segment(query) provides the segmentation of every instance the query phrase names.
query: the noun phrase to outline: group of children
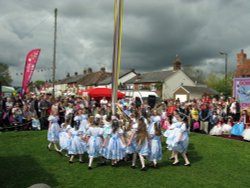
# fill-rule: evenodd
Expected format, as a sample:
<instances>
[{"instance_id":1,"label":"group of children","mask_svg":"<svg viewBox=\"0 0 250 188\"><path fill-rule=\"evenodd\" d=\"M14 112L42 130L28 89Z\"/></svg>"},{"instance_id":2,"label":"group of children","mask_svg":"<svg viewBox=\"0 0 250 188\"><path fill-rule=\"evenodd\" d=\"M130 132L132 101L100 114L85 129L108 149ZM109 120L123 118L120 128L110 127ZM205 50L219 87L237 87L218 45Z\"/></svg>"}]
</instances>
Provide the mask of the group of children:
<instances>
[{"instance_id":1,"label":"group of children","mask_svg":"<svg viewBox=\"0 0 250 188\"><path fill-rule=\"evenodd\" d=\"M229 116L226 123L222 117L215 116L211 118L215 118L219 119L215 122L217 122L213 128L211 130L209 134L212 135L216 135L216 136L225 134L229 135L230 138L232 136L230 135L241 136L242 136L244 140L249 141L250 141L250 133L250 132L248 110L243 110L241 114L240 118L238 122L234 122L233 119L233 117Z\"/></svg>"},{"instance_id":2,"label":"group of children","mask_svg":"<svg viewBox=\"0 0 250 188\"><path fill-rule=\"evenodd\" d=\"M75 123L71 123L71 118L66 116L64 124L59 125L58 122L59 119L56 111L52 111L48 119L49 120L48 139L49 143L47 147L50 151L52 146L61 155L64 151L69 158L69 163L74 163L74 156L79 156L79 162L83 164L83 154L87 153L89 158L88 169L92 169L92 165L94 158L101 157L101 164L105 164L107 160L110 160L112 166L117 166L120 160L128 160L131 156L132 160L131 168L136 168L136 162L137 156L139 156L142 171L146 171L145 159L150 161L149 167L158 168L157 162L162 159L162 151L161 138L163 130L163 126L166 130L162 136L168 137L166 141L168 148L172 153L171 158L174 161L172 165L179 165L178 153L182 154L185 161L185 166L190 166L190 163L186 154L189 142L189 138L186 124L182 120L178 113L175 114L172 119L172 124L167 126L164 123L163 118L154 111L152 114L147 116L147 117L137 114L136 117L132 115L128 118L121 114L115 116L95 114L95 116L88 116L83 109L78 109L73 119Z\"/></svg>"}]
</instances>

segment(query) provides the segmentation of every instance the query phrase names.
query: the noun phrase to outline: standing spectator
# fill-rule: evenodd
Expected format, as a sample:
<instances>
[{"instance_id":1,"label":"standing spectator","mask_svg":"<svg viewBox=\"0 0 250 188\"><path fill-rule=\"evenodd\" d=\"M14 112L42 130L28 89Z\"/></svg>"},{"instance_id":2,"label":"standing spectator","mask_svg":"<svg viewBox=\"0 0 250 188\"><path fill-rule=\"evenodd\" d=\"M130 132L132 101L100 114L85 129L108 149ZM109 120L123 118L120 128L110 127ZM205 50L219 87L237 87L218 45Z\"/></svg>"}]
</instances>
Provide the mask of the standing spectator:
<instances>
[{"instance_id":1,"label":"standing spectator","mask_svg":"<svg viewBox=\"0 0 250 188\"><path fill-rule=\"evenodd\" d=\"M198 124L199 116L199 111L196 105L197 104L193 104L192 110L190 111L191 119L191 123L190 127L191 131L199 132L199 122Z\"/></svg>"},{"instance_id":2,"label":"standing spectator","mask_svg":"<svg viewBox=\"0 0 250 188\"><path fill-rule=\"evenodd\" d=\"M65 119L70 119L70 125L72 125L73 121L74 110L73 107L74 106L73 103L69 103L69 105L70 106L66 107L65 112Z\"/></svg>"},{"instance_id":3,"label":"standing spectator","mask_svg":"<svg viewBox=\"0 0 250 188\"><path fill-rule=\"evenodd\" d=\"M64 117L65 115L65 107L62 102L63 101L59 101L58 106L59 118L59 122L60 124L64 123L65 119Z\"/></svg>"},{"instance_id":4,"label":"standing spectator","mask_svg":"<svg viewBox=\"0 0 250 188\"><path fill-rule=\"evenodd\" d=\"M238 122L240 118L240 106L239 102L236 101L234 97L232 97L230 101L231 102L229 108L229 112L230 114L233 118L234 122Z\"/></svg>"},{"instance_id":5,"label":"standing spectator","mask_svg":"<svg viewBox=\"0 0 250 188\"><path fill-rule=\"evenodd\" d=\"M24 104L23 107L23 115L24 123L25 123L23 128L26 130L32 129L31 128L31 122L32 114L30 110L30 105Z\"/></svg>"},{"instance_id":6,"label":"standing spectator","mask_svg":"<svg viewBox=\"0 0 250 188\"><path fill-rule=\"evenodd\" d=\"M19 103L16 103L14 107L13 106L12 111L13 117L16 123L21 124L22 124L23 120L23 113L22 108L21 108Z\"/></svg>"},{"instance_id":7,"label":"standing spectator","mask_svg":"<svg viewBox=\"0 0 250 188\"><path fill-rule=\"evenodd\" d=\"M39 102L38 97L34 96L33 99L33 101L31 103L31 108L35 110L38 117L39 118L40 117L39 106Z\"/></svg>"},{"instance_id":8,"label":"standing spectator","mask_svg":"<svg viewBox=\"0 0 250 188\"><path fill-rule=\"evenodd\" d=\"M176 110L176 106L174 105L173 101L169 101L167 109L167 115L169 119L170 123L172 123L173 112Z\"/></svg>"},{"instance_id":9,"label":"standing spectator","mask_svg":"<svg viewBox=\"0 0 250 188\"><path fill-rule=\"evenodd\" d=\"M106 97L104 97L100 100L100 104L102 108L106 109L108 103L108 99L107 101Z\"/></svg>"},{"instance_id":10,"label":"standing spectator","mask_svg":"<svg viewBox=\"0 0 250 188\"><path fill-rule=\"evenodd\" d=\"M211 129L212 130L215 125L217 125L217 124L219 120L219 118L216 111L213 111L213 114L210 118L209 131L208 129L209 133Z\"/></svg>"},{"instance_id":11,"label":"standing spectator","mask_svg":"<svg viewBox=\"0 0 250 188\"><path fill-rule=\"evenodd\" d=\"M200 131L204 133L208 134L209 121L212 114L211 113L209 109L208 105L204 104L201 109L200 114L199 112L200 124Z\"/></svg>"},{"instance_id":12,"label":"standing spectator","mask_svg":"<svg viewBox=\"0 0 250 188\"><path fill-rule=\"evenodd\" d=\"M48 127L48 111L51 105L48 101L48 96L46 95L45 94L40 103L41 119L41 129L47 129Z\"/></svg>"}]
</instances>

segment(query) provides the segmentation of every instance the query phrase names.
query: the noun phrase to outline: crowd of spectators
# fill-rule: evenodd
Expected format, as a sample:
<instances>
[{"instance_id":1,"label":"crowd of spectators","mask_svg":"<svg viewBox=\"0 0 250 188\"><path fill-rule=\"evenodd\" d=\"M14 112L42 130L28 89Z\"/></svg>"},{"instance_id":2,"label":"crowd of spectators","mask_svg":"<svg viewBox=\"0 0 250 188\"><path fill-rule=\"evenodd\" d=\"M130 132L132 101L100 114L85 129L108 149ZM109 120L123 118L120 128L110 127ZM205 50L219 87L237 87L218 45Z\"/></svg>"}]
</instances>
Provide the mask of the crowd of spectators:
<instances>
[{"instance_id":1,"label":"crowd of spectators","mask_svg":"<svg viewBox=\"0 0 250 188\"><path fill-rule=\"evenodd\" d=\"M23 98L19 97L8 97L1 100L0 107L0 126L2 130L42 130L48 128L48 117L52 108L57 109L59 114L60 119L59 123L63 123L66 116L72 116L72 120L77 109L85 109L86 113L90 115L100 114L107 114L111 113L111 102L105 98L97 100L93 98L82 97L80 96L60 97L54 98L50 95L45 94L41 96L31 96L27 95ZM164 100L155 104L154 108L161 117L162 119L162 124L165 122L171 124L173 113L179 113L188 126L189 131L207 134L216 135L226 134L230 136L231 134L231 130L229 126L233 127L236 124L241 122L244 124L244 128L248 128L249 124L249 118L247 109L241 109L238 100L237 102L233 96L226 99L220 98L203 97L202 99L185 102L181 102L178 100ZM119 105L128 118L135 115L134 114L139 107L142 114L147 113L152 110L146 101L139 105L134 99L122 99L118 101L117 105ZM223 128L226 123L227 126Z\"/></svg>"}]
</instances>

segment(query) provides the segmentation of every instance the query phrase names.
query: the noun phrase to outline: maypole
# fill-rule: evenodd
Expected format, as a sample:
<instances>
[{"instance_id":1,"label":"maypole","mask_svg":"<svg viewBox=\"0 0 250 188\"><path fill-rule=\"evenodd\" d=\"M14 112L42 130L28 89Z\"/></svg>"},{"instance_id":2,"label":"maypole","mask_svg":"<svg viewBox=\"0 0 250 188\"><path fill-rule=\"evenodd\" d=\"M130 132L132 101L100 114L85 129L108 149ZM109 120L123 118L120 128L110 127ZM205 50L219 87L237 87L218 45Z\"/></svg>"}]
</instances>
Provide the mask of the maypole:
<instances>
[{"instance_id":1,"label":"maypole","mask_svg":"<svg viewBox=\"0 0 250 188\"><path fill-rule=\"evenodd\" d=\"M116 107L117 99L118 81L119 77L121 53L122 33L122 22L123 4L123 0L114 0L114 26L113 45L113 57L112 76L112 114L114 115L116 112Z\"/></svg>"},{"instance_id":2,"label":"maypole","mask_svg":"<svg viewBox=\"0 0 250 188\"><path fill-rule=\"evenodd\" d=\"M53 88L52 92L52 96L55 97L55 82L56 66L56 48L57 32L57 8L55 8L54 11L55 22L54 25L54 41L53 56L53 63L52 70L53 68L52 80Z\"/></svg>"}]
</instances>

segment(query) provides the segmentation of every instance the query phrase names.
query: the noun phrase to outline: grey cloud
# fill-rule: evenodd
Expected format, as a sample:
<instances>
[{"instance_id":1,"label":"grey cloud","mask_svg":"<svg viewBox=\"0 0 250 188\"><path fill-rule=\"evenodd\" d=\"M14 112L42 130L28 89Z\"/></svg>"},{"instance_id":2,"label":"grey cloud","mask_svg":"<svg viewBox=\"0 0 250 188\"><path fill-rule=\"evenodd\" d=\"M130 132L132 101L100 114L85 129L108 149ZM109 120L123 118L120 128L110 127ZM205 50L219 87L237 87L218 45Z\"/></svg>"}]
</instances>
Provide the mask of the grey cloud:
<instances>
[{"instance_id":1,"label":"grey cloud","mask_svg":"<svg viewBox=\"0 0 250 188\"><path fill-rule=\"evenodd\" d=\"M250 28L249 20L250 14L248 9L250 2L246 0L236 1L210 0L156 0L124 0L122 59L121 69L127 69L135 68L137 72L167 69L171 67L176 55L180 56L184 67L189 66L224 73L224 57L219 55L219 51L225 51L229 54L230 70L234 70L236 53L243 49L250 54L250 39L247 32ZM96 71L103 65L111 71L113 47L113 1L107 0L99 0L51 1L47 0L41 1L24 0L20 1L6 1L0 0L1 5L0 10L0 61L9 64L13 75L18 71L23 70L25 57L29 50L38 47L42 49L37 66L39 68L52 67L54 8L58 8L58 31L57 54L57 79L63 78L67 72L73 73L77 72L81 73L84 68L91 67ZM51 77L51 71L40 73L34 73L33 80L40 79L46 79ZM14 84L20 84L21 78L14 75Z\"/></svg>"}]
</instances>

